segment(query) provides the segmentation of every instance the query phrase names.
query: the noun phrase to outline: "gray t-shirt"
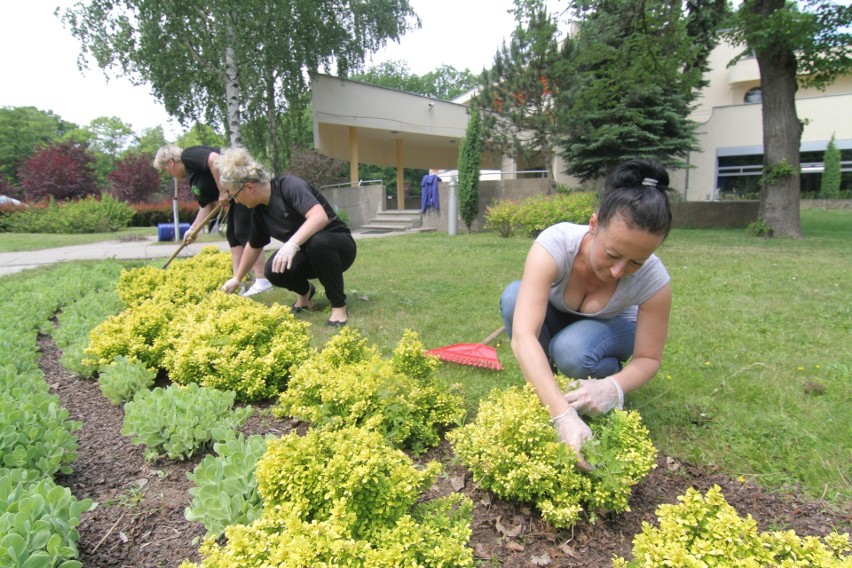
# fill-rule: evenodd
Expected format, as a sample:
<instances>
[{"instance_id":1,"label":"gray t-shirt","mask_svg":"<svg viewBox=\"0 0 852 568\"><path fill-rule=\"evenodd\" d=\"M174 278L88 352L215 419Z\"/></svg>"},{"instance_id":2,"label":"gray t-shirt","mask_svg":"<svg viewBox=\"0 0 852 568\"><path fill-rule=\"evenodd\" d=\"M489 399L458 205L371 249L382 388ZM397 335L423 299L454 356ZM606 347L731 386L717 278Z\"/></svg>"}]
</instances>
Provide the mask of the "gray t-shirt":
<instances>
[{"instance_id":1,"label":"gray t-shirt","mask_svg":"<svg viewBox=\"0 0 852 568\"><path fill-rule=\"evenodd\" d=\"M650 298L670 281L670 276L658 257L653 255L635 272L620 279L613 295L603 309L595 313L583 313L568 308L564 301L565 290L575 258L579 251L583 238L588 232L588 225L579 225L565 222L546 228L538 237L535 242L544 247L555 261L558 269L556 279L551 286L549 301L559 311L593 318L606 319L621 317L636 322L638 305Z\"/></svg>"}]
</instances>

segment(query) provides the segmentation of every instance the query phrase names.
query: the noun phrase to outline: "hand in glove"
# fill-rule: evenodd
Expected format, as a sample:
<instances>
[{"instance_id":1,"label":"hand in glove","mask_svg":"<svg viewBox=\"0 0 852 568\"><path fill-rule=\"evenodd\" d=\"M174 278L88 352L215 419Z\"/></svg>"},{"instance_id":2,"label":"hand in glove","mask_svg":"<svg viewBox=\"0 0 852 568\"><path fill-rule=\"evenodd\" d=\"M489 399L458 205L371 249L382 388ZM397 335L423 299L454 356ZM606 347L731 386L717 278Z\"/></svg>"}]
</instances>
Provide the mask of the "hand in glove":
<instances>
[{"instance_id":1,"label":"hand in glove","mask_svg":"<svg viewBox=\"0 0 852 568\"><path fill-rule=\"evenodd\" d=\"M624 395L619 383L611 376L604 379L592 379L575 381L576 388L565 393L564 397L568 404L580 414L590 416L597 416L606 413L615 408L621 409L623 405Z\"/></svg>"},{"instance_id":2,"label":"hand in glove","mask_svg":"<svg viewBox=\"0 0 852 568\"><path fill-rule=\"evenodd\" d=\"M556 417L552 418L552 422L556 430L558 439L567 445L574 451L578 458L578 462L574 465L578 469L588 472L593 469L585 460L581 452L584 442L592 437L592 431L579 417L577 413L573 408L569 407L566 411Z\"/></svg>"},{"instance_id":3,"label":"hand in glove","mask_svg":"<svg viewBox=\"0 0 852 568\"><path fill-rule=\"evenodd\" d=\"M273 257L272 270L277 273L289 269L296 254L300 250L300 246L290 241L286 241Z\"/></svg>"},{"instance_id":4,"label":"hand in glove","mask_svg":"<svg viewBox=\"0 0 852 568\"><path fill-rule=\"evenodd\" d=\"M239 289L240 285L240 281L235 278L231 278L222 285L221 290L228 294L232 293Z\"/></svg>"},{"instance_id":5,"label":"hand in glove","mask_svg":"<svg viewBox=\"0 0 852 568\"><path fill-rule=\"evenodd\" d=\"M192 226L185 232L183 240L186 245L192 244L196 239L198 233L194 230Z\"/></svg>"}]
</instances>

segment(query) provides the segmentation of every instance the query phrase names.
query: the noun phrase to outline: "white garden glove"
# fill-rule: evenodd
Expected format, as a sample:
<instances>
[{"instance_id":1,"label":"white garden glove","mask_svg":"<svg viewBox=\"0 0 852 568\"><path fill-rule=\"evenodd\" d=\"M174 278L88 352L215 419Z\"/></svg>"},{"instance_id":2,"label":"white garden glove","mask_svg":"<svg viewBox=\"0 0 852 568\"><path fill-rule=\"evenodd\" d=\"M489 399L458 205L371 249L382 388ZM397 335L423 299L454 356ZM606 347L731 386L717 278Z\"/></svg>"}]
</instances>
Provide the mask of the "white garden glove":
<instances>
[{"instance_id":1,"label":"white garden glove","mask_svg":"<svg viewBox=\"0 0 852 568\"><path fill-rule=\"evenodd\" d=\"M622 409L624 400L624 393L617 381L611 376L604 379L593 379L574 381L575 388L564 393L564 397L568 404L580 414L588 416L596 416L604 414L615 408Z\"/></svg>"},{"instance_id":2,"label":"white garden glove","mask_svg":"<svg viewBox=\"0 0 852 568\"><path fill-rule=\"evenodd\" d=\"M299 245L287 240L276 253L273 258L272 267L273 272L278 273L288 269L291 267L293 259L300 249Z\"/></svg>"},{"instance_id":3,"label":"white garden glove","mask_svg":"<svg viewBox=\"0 0 852 568\"><path fill-rule=\"evenodd\" d=\"M235 278L231 278L223 284L220 290L228 294L232 293L239 289L241 284L239 280Z\"/></svg>"},{"instance_id":4,"label":"white garden glove","mask_svg":"<svg viewBox=\"0 0 852 568\"><path fill-rule=\"evenodd\" d=\"M588 472L593 469L585 460L581 452L583 444L594 435L592 431L578 415L576 410L570 407L565 412L551 419L559 440L569 446L577 455L578 461L575 465L577 469Z\"/></svg>"},{"instance_id":5,"label":"white garden glove","mask_svg":"<svg viewBox=\"0 0 852 568\"><path fill-rule=\"evenodd\" d=\"M196 232L191 225L190 228L185 232L183 240L186 245L190 245L196 240L197 236L197 232Z\"/></svg>"}]
</instances>

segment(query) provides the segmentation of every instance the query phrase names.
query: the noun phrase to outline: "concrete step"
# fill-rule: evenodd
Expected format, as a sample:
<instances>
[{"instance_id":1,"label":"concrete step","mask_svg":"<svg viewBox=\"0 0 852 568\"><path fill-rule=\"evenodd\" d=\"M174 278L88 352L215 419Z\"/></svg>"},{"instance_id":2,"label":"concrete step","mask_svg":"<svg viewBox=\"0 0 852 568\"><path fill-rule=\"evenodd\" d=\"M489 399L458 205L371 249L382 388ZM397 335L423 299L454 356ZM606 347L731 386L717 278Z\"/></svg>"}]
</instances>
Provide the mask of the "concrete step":
<instances>
[{"instance_id":1,"label":"concrete step","mask_svg":"<svg viewBox=\"0 0 852 568\"><path fill-rule=\"evenodd\" d=\"M405 232L436 232L438 229L425 227L404 228L404 229L397 226L390 226L382 224L367 224L360 227L359 231L367 233L372 231L381 232L392 232L396 233Z\"/></svg>"},{"instance_id":2,"label":"concrete step","mask_svg":"<svg viewBox=\"0 0 852 568\"><path fill-rule=\"evenodd\" d=\"M413 227L409 224L404 224L390 223L379 221L373 221L371 220L368 224L362 225L361 229L376 230L401 231L409 230Z\"/></svg>"},{"instance_id":3,"label":"concrete step","mask_svg":"<svg viewBox=\"0 0 852 568\"><path fill-rule=\"evenodd\" d=\"M362 229L373 230L402 231L408 230L422 226L422 218L419 210L388 210L386 211L379 211L376 217L370 219L366 224L362 226Z\"/></svg>"},{"instance_id":4,"label":"concrete step","mask_svg":"<svg viewBox=\"0 0 852 568\"><path fill-rule=\"evenodd\" d=\"M415 217L419 218L421 214L420 210L412 209L389 209L378 212L380 216L386 216Z\"/></svg>"},{"instance_id":5,"label":"concrete step","mask_svg":"<svg viewBox=\"0 0 852 568\"><path fill-rule=\"evenodd\" d=\"M371 223L376 222L403 225L408 225L419 224L421 221L420 217L409 218L399 217L392 217L379 215L368 220Z\"/></svg>"}]
</instances>

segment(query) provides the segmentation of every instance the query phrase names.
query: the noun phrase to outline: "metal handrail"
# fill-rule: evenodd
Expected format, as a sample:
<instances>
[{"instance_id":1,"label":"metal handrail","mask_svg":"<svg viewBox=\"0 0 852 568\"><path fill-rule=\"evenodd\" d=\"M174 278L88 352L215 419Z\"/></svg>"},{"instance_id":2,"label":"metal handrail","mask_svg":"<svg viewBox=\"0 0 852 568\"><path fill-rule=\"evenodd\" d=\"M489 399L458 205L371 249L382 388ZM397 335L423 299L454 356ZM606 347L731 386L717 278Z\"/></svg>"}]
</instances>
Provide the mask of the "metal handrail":
<instances>
[{"instance_id":1,"label":"metal handrail","mask_svg":"<svg viewBox=\"0 0 852 568\"><path fill-rule=\"evenodd\" d=\"M333 188L338 187L360 187L368 185L383 185L383 180L378 179L376 180L359 180L357 183L353 182L343 182L335 184L322 185L319 189Z\"/></svg>"},{"instance_id":2,"label":"metal handrail","mask_svg":"<svg viewBox=\"0 0 852 568\"><path fill-rule=\"evenodd\" d=\"M548 178L549 174L548 170L540 169L533 170L507 170L505 171L501 170L497 171L487 170L484 175L500 175L500 181L504 180L506 175L529 174L542 174L542 179ZM458 178L458 174L448 177Z\"/></svg>"}]
</instances>

